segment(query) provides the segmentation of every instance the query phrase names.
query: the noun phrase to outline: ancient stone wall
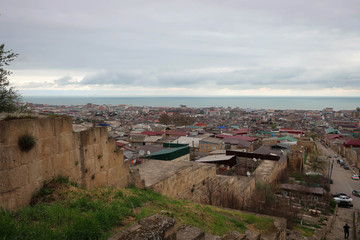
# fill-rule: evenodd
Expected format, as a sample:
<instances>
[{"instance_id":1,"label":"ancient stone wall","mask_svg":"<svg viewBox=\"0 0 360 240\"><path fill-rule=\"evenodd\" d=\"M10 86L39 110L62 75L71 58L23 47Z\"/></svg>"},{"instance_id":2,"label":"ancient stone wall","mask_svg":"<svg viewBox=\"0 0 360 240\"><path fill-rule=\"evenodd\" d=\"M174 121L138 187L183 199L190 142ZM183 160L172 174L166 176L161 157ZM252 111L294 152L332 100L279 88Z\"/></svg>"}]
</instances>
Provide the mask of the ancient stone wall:
<instances>
[{"instance_id":1,"label":"ancient stone wall","mask_svg":"<svg viewBox=\"0 0 360 240\"><path fill-rule=\"evenodd\" d=\"M354 149L350 148L345 148L345 156L346 158L349 162L349 164L354 165L357 167L359 167L360 165L359 163L360 159L357 152Z\"/></svg>"},{"instance_id":2,"label":"ancient stone wall","mask_svg":"<svg viewBox=\"0 0 360 240\"><path fill-rule=\"evenodd\" d=\"M302 166L301 166L304 156L303 158L303 153L300 153L299 151L297 152L289 152L287 155L288 159L288 168L291 170L300 170Z\"/></svg>"},{"instance_id":3,"label":"ancient stone wall","mask_svg":"<svg viewBox=\"0 0 360 240\"><path fill-rule=\"evenodd\" d=\"M229 176L217 175L205 179L201 182L193 185L190 189L186 189L183 191L178 193L178 197L189 200L195 202L229 208L236 209L240 209L246 205L250 198L255 188L255 178L251 177L237 176Z\"/></svg>"},{"instance_id":4,"label":"ancient stone wall","mask_svg":"<svg viewBox=\"0 0 360 240\"><path fill-rule=\"evenodd\" d=\"M283 163L279 160L280 161L263 160L259 166L255 171L254 174L257 182L260 181L265 182L270 184L274 183L277 179L279 179L282 174L286 169L287 167L287 163L285 162Z\"/></svg>"},{"instance_id":5,"label":"ancient stone wall","mask_svg":"<svg viewBox=\"0 0 360 240\"><path fill-rule=\"evenodd\" d=\"M198 184L208 177L212 177L216 175L216 166L209 164L202 164L198 163L193 165L190 167L185 167L176 173L149 187L156 192L165 195L175 197L181 197L180 193L186 190L192 190L193 186Z\"/></svg>"},{"instance_id":6,"label":"ancient stone wall","mask_svg":"<svg viewBox=\"0 0 360 240\"><path fill-rule=\"evenodd\" d=\"M59 175L68 176L71 181L75 181L87 188L97 187L106 185L120 187L128 186L129 180L129 167L125 162L124 164L122 151L115 151L115 144L114 139L109 139L106 127L94 128L80 132L73 132L71 117L53 117L51 118L23 119L18 119L0 122L0 206L9 209L16 209L24 205L28 204L34 192L41 187L44 181L48 181ZM36 140L34 148L26 152L22 151L18 144L18 138L24 134L28 134L34 136Z\"/></svg>"}]
</instances>

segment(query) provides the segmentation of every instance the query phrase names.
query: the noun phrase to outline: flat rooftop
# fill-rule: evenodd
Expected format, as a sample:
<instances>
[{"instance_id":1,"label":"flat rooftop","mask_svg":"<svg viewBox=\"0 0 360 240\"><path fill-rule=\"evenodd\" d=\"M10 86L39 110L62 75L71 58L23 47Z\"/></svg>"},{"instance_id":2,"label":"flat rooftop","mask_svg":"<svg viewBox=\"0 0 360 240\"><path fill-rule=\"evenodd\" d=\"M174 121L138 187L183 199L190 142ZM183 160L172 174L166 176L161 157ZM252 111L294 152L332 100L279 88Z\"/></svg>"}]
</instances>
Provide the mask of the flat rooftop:
<instances>
[{"instance_id":1,"label":"flat rooftop","mask_svg":"<svg viewBox=\"0 0 360 240\"><path fill-rule=\"evenodd\" d=\"M144 162L141 164L134 167L134 168L139 169L139 173L141 178L145 181L145 187L149 187L183 170L187 168L191 168L196 169L203 167L214 167L210 165L192 162L178 161L170 161L154 160L150 160Z\"/></svg>"}]
</instances>

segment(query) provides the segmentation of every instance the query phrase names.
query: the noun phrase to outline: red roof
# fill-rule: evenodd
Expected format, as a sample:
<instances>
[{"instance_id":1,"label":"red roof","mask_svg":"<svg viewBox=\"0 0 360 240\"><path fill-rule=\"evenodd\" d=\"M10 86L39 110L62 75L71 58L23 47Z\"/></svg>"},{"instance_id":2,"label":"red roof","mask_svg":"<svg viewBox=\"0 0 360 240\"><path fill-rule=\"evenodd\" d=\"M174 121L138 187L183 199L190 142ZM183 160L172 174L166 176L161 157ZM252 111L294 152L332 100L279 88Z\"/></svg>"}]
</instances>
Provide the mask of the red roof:
<instances>
[{"instance_id":1,"label":"red roof","mask_svg":"<svg viewBox=\"0 0 360 240\"><path fill-rule=\"evenodd\" d=\"M293 129L291 128L281 128L280 127L279 132L284 132L293 131Z\"/></svg>"},{"instance_id":2,"label":"red roof","mask_svg":"<svg viewBox=\"0 0 360 240\"><path fill-rule=\"evenodd\" d=\"M350 139L351 140L346 140L344 144L345 147L350 148L348 147L360 148L360 140Z\"/></svg>"},{"instance_id":3,"label":"red roof","mask_svg":"<svg viewBox=\"0 0 360 240\"><path fill-rule=\"evenodd\" d=\"M237 134L235 135L242 134L240 135L247 134L250 132L250 129L244 128L243 129L232 131L232 133Z\"/></svg>"},{"instance_id":4,"label":"red roof","mask_svg":"<svg viewBox=\"0 0 360 240\"><path fill-rule=\"evenodd\" d=\"M207 124L203 123L198 123L193 126L207 126Z\"/></svg>"},{"instance_id":5,"label":"red roof","mask_svg":"<svg viewBox=\"0 0 360 240\"><path fill-rule=\"evenodd\" d=\"M342 139L343 138L341 134L330 134L326 137L330 140L337 139Z\"/></svg>"},{"instance_id":6,"label":"red roof","mask_svg":"<svg viewBox=\"0 0 360 240\"><path fill-rule=\"evenodd\" d=\"M253 141L257 141L258 139L257 137L253 137L238 135L234 136L222 134L220 134L216 135L217 138L221 138L225 139L223 138L234 139L241 139L243 140L252 142Z\"/></svg>"},{"instance_id":7,"label":"red roof","mask_svg":"<svg viewBox=\"0 0 360 240\"><path fill-rule=\"evenodd\" d=\"M289 130L288 133L295 134L304 134L304 131L302 130Z\"/></svg>"},{"instance_id":8,"label":"red roof","mask_svg":"<svg viewBox=\"0 0 360 240\"><path fill-rule=\"evenodd\" d=\"M224 134L218 134L214 137L219 138L223 138L221 139L226 138L232 138L236 136Z\"/></svg>"},{"instance_id":9,"label":"red roof","mask_svg":"<svg viewBox=\"0 0 360 240\"><path fill-rule=\"evenodd\" d=\"M167 131L166 134L169 135L182 136L186 136L189 134L187 132L177 131L169 130L171 131Z\"/></svg>"},{"instance_id":10,"label":"red roof","mask_svg":"<svg viewBox=\"0 0 360 240\"><path fill-rule=\"evenodd\" d=\"M119 147L121 147L125 145L125 143L122 143L116 142L116 146Z\"/></svg>"},{"instance_id":11,"label":"red roof","mask_svg":"<svg viewBox=\"0 0 360 240\"><path fill-rule=\"evenodd\" d=\"M144 131L140 133L143 135L152 136L156 136L164 134L162 133L164 132L149 131Z\"/></svg>"}]
</instances>

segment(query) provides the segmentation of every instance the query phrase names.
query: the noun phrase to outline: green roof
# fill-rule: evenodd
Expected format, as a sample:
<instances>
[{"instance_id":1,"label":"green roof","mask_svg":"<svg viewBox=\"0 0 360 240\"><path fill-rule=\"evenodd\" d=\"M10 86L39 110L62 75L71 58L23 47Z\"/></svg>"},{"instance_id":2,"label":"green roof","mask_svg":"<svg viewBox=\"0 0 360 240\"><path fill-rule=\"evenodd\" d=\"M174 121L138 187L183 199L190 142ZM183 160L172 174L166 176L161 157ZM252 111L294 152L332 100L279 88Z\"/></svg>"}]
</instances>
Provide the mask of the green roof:
<instances>
[{"instance_id":1,"label":"green roof","mask_svg":"<svg viewBox=\"0 0 360 240\"><path fill-rule=\"evenodd\" d=\"M325 132L328 134L334 133L337 134L339 133L339 131L331 127L330 127L326 129L325 128Z\"/></svg>"},{"instance_id":2,"label":"green roof","mask_svg":"<svg viewBox=\"0 0 360 240\"><path fill-rule=\"evenodd\" d=\"M294 142L297 142L298 140L290 136L283 136L285 137L280 137L276 139L280 141L283 140Z\"/></svg>"},{"instance_id":3,"label":"green roof","mask_svg":"<svg viewBox=\"0 0 360 240\"><path fill-rule=\"evenodd\" d=\"M163 143L163 148L176 148L188 146L188 144L171 143L170 142L168 143Z\"/></svg>"},{"instance_id":4,"label":"green roof","mask_svg":"<svg viewBox=\"0 0 360 240\"><path fill-rule=\"evenodd\" d=\"M272 134L272 132L270 131L259 131L260 134Z\"/></svg>"},{"instance_id":5,"label":"green roof","mask_svg":"<svg viewBox=\"0 0 360 240\"><path fill-rule=\"evenodd\" d=\"M190 153L190 148L189 146L185 146L183 147L174 148L170 148L164 149L162 150L146 156L146 158L151 159L161 160L165 160L170 161L183 156Z\"/></svg>"}]
</instances>

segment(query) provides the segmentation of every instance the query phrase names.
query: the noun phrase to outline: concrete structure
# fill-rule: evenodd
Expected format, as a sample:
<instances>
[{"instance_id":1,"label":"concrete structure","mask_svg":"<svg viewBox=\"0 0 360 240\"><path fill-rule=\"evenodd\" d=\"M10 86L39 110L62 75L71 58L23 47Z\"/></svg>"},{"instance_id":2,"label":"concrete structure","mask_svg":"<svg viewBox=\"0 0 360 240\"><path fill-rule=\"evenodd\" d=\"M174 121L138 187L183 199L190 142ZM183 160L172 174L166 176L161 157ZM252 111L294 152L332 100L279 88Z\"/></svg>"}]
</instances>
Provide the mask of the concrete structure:
<instances>
[{"instance_id":1,"label":"concrete structure","mask_svg":"<svg viewBox=\"0 0 360 240\"><path fill-rule=\"evenodd\" d=\"M138 169L141 177L145 182L145 187L150 188L156 192L164 195L181 198L182 197L179 193L187 189L189 190L195 185L202 182L204 180L209 177L212 177L216 175L216 169L215 165L205 164L190 162L186 162L182 161L180 162L168 161L154 160L150 160L133 168Z\"/></svg>"},{"instance_id":2,"label":"concrete structure","mask_svg":"<svg viewBox=\"0 0 360 240\"><path fill-rule=\"evenodd\" d=\"M236 159L236 157L234 156L222 154L220 155L210 155L196 160L196 162L203 163L217 164L218 165L223 164L232 167L237 164Z\"/></svg>"},{"instance_id":3,"label":"concrete structure","mask_svg":"<svg viewBox=\"0 0 360 240\"><path fill-rule=\"evenodd\" d=\"M14 210L29 203L30 200L35 191L41 187L44 181L48 181L59 175L68 176L71 181L77 182L86 188L90 188L103 186L126 187L129 183L130 177L128 164L124 162L122 151L116 151L114 139L108 139L107 127L101 127L93 128L80 132L74 132L72 128L72 121L71 117L53 117L49 118L25 119L17 119L9 121L0 121L0 206L5 208ZM25 134L33 136L36 140L34 148L26 152L22 151L18 145L18 138Z\"/></svg>"},{"instance_id":4,"label":"concrete structure","mask_svg":"<svg viewBox=\"0 0 360 240\"><path fill-rule=\"evenodd\" d=\"M211 152L217 150L223 149L224 144L222 139L211 137L206 137L208 138L201 139L199 142L199 152Z\"/></svg>"},{"instance_id":5,"label":"concrete structure","mask_svg":"<svg viewBox=\"0 0 360 240\"><path fill-rule=\"evenodd\" d=\"M158 151L149 155L147 155L143 158L158 160L171 161L190 161L190 150L189 146L181 146L183 147L168 148Z\"/></svg>"}]
</instances>

